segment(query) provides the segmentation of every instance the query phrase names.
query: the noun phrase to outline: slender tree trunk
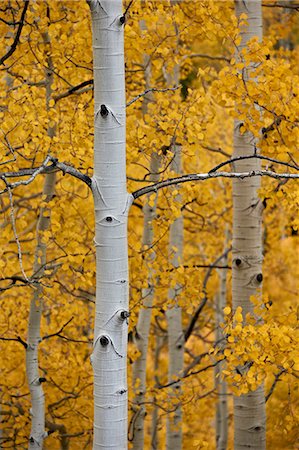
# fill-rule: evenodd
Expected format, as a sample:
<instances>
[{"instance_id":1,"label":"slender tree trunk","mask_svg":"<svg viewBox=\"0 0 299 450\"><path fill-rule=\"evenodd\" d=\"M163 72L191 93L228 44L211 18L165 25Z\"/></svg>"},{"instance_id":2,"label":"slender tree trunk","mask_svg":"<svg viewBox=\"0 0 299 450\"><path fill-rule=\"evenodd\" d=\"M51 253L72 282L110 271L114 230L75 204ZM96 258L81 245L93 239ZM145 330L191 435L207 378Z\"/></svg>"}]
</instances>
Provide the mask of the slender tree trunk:
<instances>
[{"instance_id":1,"label":"slender tree trunk","mask_svg":"<svg viewBox=\"0 0 299 450\"><path fill-rule=\"evenodd\" d=\"M158 432L159 416L159 412L155 397L154 398L153 400L154 402L151 420L151 450L158 450L159 440ZM162 345L161 341L163 341L163 337L162 337L158 334L155 339L156 341L156 345L154 353L154 373L156 374L158 373L160 352Z\"/></svg>"},{"instance_id":2,"label":"slender tree trunk","mask_svg":"<svg viewBox=\"0 0 299 450\"><path fill-rule=\"evenodd\" d=\"M227 386L225 380L221 378L221 373L225 366L225 362L221 361L218 365L215 366L215 386L218 395L218 399L216 407L216 450L226 450L227 446L228 432L228 417L227 394ZM219 291L216 296L216 340L220 348L222 344L220 340L225 338L223 331L219 324L224 323L224 315L223 310L226 305L226 293L227 269L219 269L220 283ZM221 261L225 267L227 264L227 254ZM227 244L227 238L226 240L226 246Z\"/></svg>"},{"instance_id":3,"label":"slender tree trunk","mask_svg":"<svg viewBox=\"0 0 299 450\"><path fill-rule=\"evenodd\" d=\"M150 329L152 305L154 297L153 274L151 268L151 264L156 256L152 252L149 257L145 252L145 257L148 263L148 287L142 290L142 297L144 301L139 313L134 341L140 353L139 357L135 362L133 366L133 386L135 390L135 411L136 417L134 421L133 440L133 450L143 450L144 446L144 422L146 414L146 409L144 405L146 389L146 367L148 348L148 341ZM153 243L153 221L156 215L157 195L153 206L149 204L151 195L148 195L143 209L144 215L144 224L142 244L148 248L151 248ZM150 167L150 181L154 183L159 181L160 156L154 151L151 156ZM145 76L145 89L149 89L151 80L151 66L149 57L145 54L144 58ZM150 92L143 102L142 110L144 116L147 112L148 108L148 104L152 99ZM145 29L144 21L141 21L140 28Z\"/></svg>"},{"instance_id":4,"label":"slender tree trunk","mask_svg":"<svg viewBox=\"0 0 299 450\"><path fill-rule=\"evenodd\" d=\"M184 347L184 336L182 326L182 312L177 302L177 297L181 289L181 285L177 285L168 291L169 300L174 304L167 309L166 314L168 325L168 345L169 355L168 378L171 381L180 375L183 369ZM177 382L170 389L170 397L173 401L172 402L171 408L175 408L174 412L167 415L167 425L166 446L167 450L180 450L182 447L182 413L180 396L181 394L181 383ZM176 268L182 263L183 249L183 216L179 216L171 225L170 230L169 250L171 255L171 259L172 265ZM178 174L182 174L181 161L181 146L175 146L174 151L175 152L171 170L175 170ZM181 203L181 197L179 193L175 198L175 202Z\"/></svg>"},{"instance_id":5,"label":"slender tree trunk","mask_svg":"<svg viewBox=\"0 0 299 450\"><path fill-rule=\"evenodd\" d=\"M148 342L151 319L151 314L154 296L153 274L150 266L155 256L152 252L149 256L145 255L149 262L148 283L148 288L142 290L143 306L140 310L137 324L135 337L134 341L140 353L139 357L135 362L133 368L133 385L135 389L136 418L134 422L133 441L133 450L143 450L144 446L144 419L146 414L146 410L144 405L146 389L146 366L148 347ZM147 201L144 207L144 221L143 246L147 246L147 248L151 248L153 243L153 221L156 215L156 200L153 206L149 206L149 195ZM159 180L158 172L160 164L160 157L157 153L153 153L151 157L151 165L150 170L151 172L150 181L155 182Z\"/></svg>"},{"instance_id":6,"label":"slender tree trunk","mask_svg":"<svg viewBox=\"0 0 299 450\"><path fill-rule=\"evenodd\" d=\"M34 291L30 306L27 344L26 355L26 372L31 398L31 418L32 416L31 430L28 447L31 450L42 449L45 436L45 402L42 382L45 381L39 374L39 367L38 348L41 340L40 333L40 326L43 309L43 289L41 284L38 284ZM43 233L50 228L50 209L44 206L40 211L36 232L37 236L37 243L33 270L37 279L41 278L44 272L44 267L46 263L46 254L47 246L43 239ZM48 203L53 197L55 191L56 173L45 175L43 195ZM51 70L45 70L46 90L46 106L48 111L52 92L53 74ZM50 42L48 34L46 32L43 37L46 50ZM52 59L48 56L47 63L49 69L53 69ZM55 132L54 128L48 128L48 136L53 137Z\"/></svg>"},{"instance_id":7,"label":"slender tree trunk","mask_svg":"<svg viewBox=\"0 0 299 450\"><path fill-rule=\"evenodd\" d=\"M96 282L96 305L93 353L91 359L94 372L94 450L127 450L127 328L128 306L128 265L127 242L127 216L132 197L127 194L126 187L125 120L124 40L122 6L122 0L91 0L89 3L92 15L95 119L94 128L94 175L92 179L92 187L95 209L95 240L97 265Z\"/></svg>"},{"instance_id":8,"label":"slender tree trunk","mask_svg":"<svg viewBox=\"0 0 299 450\"><path fill-rule=\"evenodd\" d=\"M255 295L262 289L262 231L261 220L262 206L258 196L260 180L257 176L246 180L234 179L233 184L233 263L232 284L233 308L242 307L244 318L247 312L253 312L253 307L250 301L250 296ZM256 391L243 395L234 397L234 440L235 450L255 449L260 450L265 449L265 410L264 389L261 385ZM235 2L237 18L243 13L247 14L248 27L244 27L241 34L242 41L238 49L239 53L253 35L262 38L262 17L260 1L238 0ZM234 156L239 156L253 154L255 146L254 137L248 132L240 134L240 122L236 122L234 136ZM260 166L259 160L253 159L236 163L236 171L246 171L259 170ZM249 69L243 75L245 82L248 77Z\"/></svg>"},{"instance_id":9,"label":"slender tree trunk","mask_svg":"<svg viewBox=\"0 0 299 450\"><path fill-rule=\"evenodd\" d=\"M174 377L178 377L181 373L183 369L184 357L184 335L182 327L182 312L177 302L177 297L181 289L181 285L176 285L175 288L169 290L168 296L173 305L168 308L166 312L166 316L168 325L168 345L169 355L168 378L171 382ZM182 447L182 412L180 396L181 396L181 384L180 382L173 385L170 389L170 396L173 400L171 408L175 408L174 412L167 415L166 446L167 450L180 450ZM183 216L181 215L171 224L170 229L169 249L171 262L175 269L182 263L183 253ZM173 148L174 156L171 167L178 175L182 175L182 169L181 146L173 142ZM170 86L179 84L180 67L176 63L172 74L166 73L167 84ZM177 45L179 45L179 30L176 22L174 26L177 37ZM174 200L176 202L181 203L181 195L177 194Z\"/></svg>"}]
</instances>

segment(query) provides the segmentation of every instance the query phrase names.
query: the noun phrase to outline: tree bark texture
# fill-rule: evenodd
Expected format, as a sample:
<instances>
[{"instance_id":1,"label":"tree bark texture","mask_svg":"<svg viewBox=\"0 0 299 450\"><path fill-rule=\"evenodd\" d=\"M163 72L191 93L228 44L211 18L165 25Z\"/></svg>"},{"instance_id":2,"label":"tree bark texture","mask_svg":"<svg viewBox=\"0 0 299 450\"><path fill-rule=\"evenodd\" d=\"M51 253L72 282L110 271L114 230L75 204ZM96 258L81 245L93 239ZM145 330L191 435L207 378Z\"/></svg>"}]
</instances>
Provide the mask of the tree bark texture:
<instances>
[{"instance_id":1,"label":"tree bark texture","mask_svg":"<svg viewBox=\"0 0 299 450\"><path fill-rule=\"evenodd\" d=\"M93 0L89 2L92 18L95 117L94 128L94 174L92 180L95 214L95 238L97 269L96 274L96 299L93 353L91 358L94 374L94 450L127 450L127 329L128 307L128 265L127 242L127 218L131 200L126 190L125 117L124 41L124 18L122 12L122 0Z\"/></svg>"},{"instance_id":2,"label":"tree bark texture","mask_svg":"<svg viewBox=\"0 0 299 450\"><path fill-rule=\"evenodd\" d=\"M215 366L215 386L218 396L216 408L216 450L226 450L227 446L228 432L228 421L227 388L226 381L221 377L221 373L225 366L225 362L221 361L218 365ZM226 288L227 278L227 269L221 269L219 272L220 282L219 291L216 296L216 339L219 347L223 347L221 340L225 338L223 330L219 325L224 322L224 315L223 310L226 305L226 296L227 292ZM228 260L227 255L221 259L222 266L227 266ZM228 245L228 239L226 239L226 245Z\"/></svg>"},{"instance_id":3,"label":"tree bark texture","mask_svg":"<svg viewBox=\"0 0 299 450\"><path fill-rule=\"evenodd\" d=\"M180 375L183 369L184 355L184 336L182 326L182 312L177 302L177 298L181 289L181 285L177 285L170 289L168 295L173 304L167 309L166 314L168 326L168 347L169 355L168 378L169 382ZM180 396L181 396L181 383L179 382L171 386L169 396L172 401L171 408L175 410L172 414L167 416L167 425L166 446L167 450L180 450L182 447L182 412ZM171 261L174 268L177 268L182 263L183 251L183 216L181 215L171 224L170 229L169 249ZM181 146L174 146L174 157L171 168L181 175L182 170L181 163ZM181 195L177 194L174 201L181 203Z\"/></svg>"},{"instance_id":4,"label":"tree bark texture","mask_svg":"<svg viewBox=\"0 0 299 450\"><path fill-rule=\"evenodd\" d=\"M135 344L139 351L140 355L133 365L133 385L135 392L134 404L135 414L134 426L132 442L133 446L133 450L143 450L144 446L144 424L146 413L146 409L144 404L146 389L146 368L148 348L148 343L150 328L154 295L154 275L151 269L151 264L155 258L155 254L150 252L150 257L145 251L145 260L148 264L148 287L142 290L143 305L141 306L136 327L136 331L134 339ZM151 249L153 244L153 222L156 216L157 194L153 207L149 204L151 195L148 195L143 209L144 217L144 225L142 243L144 247ZM154 183L159 181L160 155L154 151L151 155L150 166L150 181ZM149 55L144 55L145 79L145 90L149 89L151 85L151 67ZM143 116L147 113L148 108L148 104L152 99L153 95L150 93L144 99L142 107ZM145 30L145 24L142 20L139 27Z\"/></svg>"},{"instance_id":5,"label":"tree bark texture","mask_svg":"<svg viewBox=\"0 0 299 450\"><path fill-rule=\"evenodd\" d=\"M249 312L253 313L253 306L250 301L250 297L260 292L262 287L262 205L257 193L260 187L260 178L253 177L245 180L234 179L233 184L233 240L232 247L233 259L232 284L233 310L241 305L244 317ZM256 391L240 396L234 396L234 450L256 449L261 450L265 449L265 433L266 425L264 391L262 385ZM247 16L248 25L241 30L242 41L238 47L238 55L252 37L257 36L261 41L262 37L262 16L260 0L235 0L237 19L244 12ZM234 157L239 156L253 154L255 150L255 139L249 131L243 134L240 131L241 122L236 120L234 136ZM235 163L236 171L252 171L260 169L260 161L256 159L239 161ZM251 66L242 74L246 83Z\"/></svg>"},{"instance_id":6,"label":"tree bark texture","mask_svg":"<svg viewBox=\"0 0 299 450\"><path fill-rule=\"evenodd\" d=\"M43 288L39 283L34 291L30 304L26 358L26 372L31 398L31 429L28 447L29 450L39 450L43 448L43 441L46 436L45 427L45 402L44 393L42 385L43 379L39 373L39 358L38 354L39 344L41 340L40 333L40 327L44 301L43 300ZM43 239L43 233L50 228L51 221L50 216L51 212L50 208L42 207L40 211L36 232L37 236L37 243L33 270L37 278L41 278L44 272L46 261L47 246ZM46 92L46 107L49 111L49 103L51 99L53 79L53 64L51 56L47 56L47 66L45 70ZM56 177L56 173L50 173L45 175L43 191L43 196L48 203L53 197L55 192ZM50 39L48 33L43 33L43 39L45 46L45 52L48 52L48 46L50 46ZM48 136L53 137L56 129L48 127Z\"/></svg>"},{"instance_id":7,"label":"tree bark texture","mask_svg":"<svg viewBox=\"0 0 299 450\"><path fill-rule=\"evenodd\" d=\"M146 411L144 404L146 389L146 365L148 349L148 344L154 295L154 275L151 269L151 264L155 256L152 252L149 257L145 252L145 257L148 261L148 287L142 290L143 305L140 310L137 324L135 337L134 341L140 353L140 355L133 365L133 385L135 389L135 397L134 401L136 410L136 418L134 422L133 441L133 450L143 450L144 446L144 422ZM156 203L152 206L149 205L149 195L147 201L143 209L144 215L143 246L147 246L151 250L153 243L153 221L156 215ZM160 157L157 153L153 153L151 157L151 173L150 180L154 182L158 181L159 177L158 173L160 164Z\"/></svg>"}]
</instances>

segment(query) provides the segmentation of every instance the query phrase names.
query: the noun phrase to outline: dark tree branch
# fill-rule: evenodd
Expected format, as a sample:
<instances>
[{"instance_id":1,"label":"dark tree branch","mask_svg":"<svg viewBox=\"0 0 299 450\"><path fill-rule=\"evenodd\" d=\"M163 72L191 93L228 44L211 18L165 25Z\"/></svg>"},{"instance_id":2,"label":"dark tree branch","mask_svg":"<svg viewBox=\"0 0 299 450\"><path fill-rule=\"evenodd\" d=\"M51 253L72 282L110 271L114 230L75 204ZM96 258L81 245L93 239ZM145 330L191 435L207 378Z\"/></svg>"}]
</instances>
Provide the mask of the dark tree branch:
<instances>
[{"instance_id":1,"label":"dark tree branch","mask_svg":"<svg viewBox=\"0 0 299 450\"><path fill-rule=\"evenodd\" d=\"M0 59L0 65L2 65L6 59L7 59L13 54L17 47L21 35L22 29L24 25L25 17L28 8L29 2L29 0L25 0L24 4L25 3L22 13L17 32L16 34L12 45L6 54L1 58Z\"/></svg>"},{"instance_id":2,"label":"dark tree branch","mask_svg":"<svg viewBox=\"0 0 299 450\"><path fill-rule=\"evenodd\" d=\"M220 168L224 166L232 163L238 161L250 159L258 159L267 161L278 164L283 165L296 170L299 170L299 166L295 165L282 161L269 157L264 156L256 154L252 154L254 155L241 156L232 158L219 164L209 171L209 173L213 173L217 171Z\"/></svg>"},{"instance_id":3,"label":"dark tree branch","mask_svg":"<svg viewBox=\"0 0 299 450\"><path fill-rule=\"evenodd\" d=\"M265 401L266 403L272 394L278 381L279 381L281 375L286 372L286 369L283 369L275 375L275 378L272 384L268 393L265 397Z\"/></svg>"},{"instance_id":4,"label":"dark tree branch","mask_svg":"<svg viewBox=\"0 0 299 450\"><path fill-rule=\"evenodd\" d=\"M22 339L19 335L17 338L10 338L0 337L0 340L5 341L15 341L21 343L26 350L27 346L27 343L24 341Z\"/></svg>"},{"instance_id":5,"label":"dark tree branch","mask_svg":"<svg viewBox=\"0 0 299 450\"><path fill-rule=\"evenodd\" d=\"M160 189L171 186L187 182L192 182L202 181L215 178L236 178L243 179L252 177L257 176L265 176L276 179L299 179L299 174L287 173L277 173L272 171L264 170L254 170L256 171L244 172L213 172L197 174L190 174L172 178L153 184L137 190L132 193L133 198L135 199L152 192L156 192Z\"/></svg>"},{"instance_id":6,"label":"dark tree branch","mask_svg":"<svg viewBox=\"0 0 299 450\"><path fill-rule=\"evenodd\" d=\"M66 327L74 318L72 315L72 317L55 333L51 333L53 334L46 335L42 337L42 340L48 339L55 336L58 336Z\"/></svg>"},{"instance_id":7,"label":"dark tree branch","mask_svg":"<svg viewBox=\"0 0 299 450\"><path fill-rule=\"evenodd\" d=\"M189 338L202 311L208 300L207 291L207 284L213 270L222 259L227 256L228 253L230 252L231 248L229 248L215 260L213 264L208 269L203 282L203 288L202 290L204 294L204 297L202 301L198 307L190 321L190 322L184 333L185 343Z\"/></svg>"},{"instance_id":8,"label":"dark tree branch","mask_svg":"<svg viewBox=\"0 0 299 450\"><path fill-rule=\"evenodd\" d=\"M70 88L66 91L53 97L56 103L57 102L62 99L71 95L78 93L77 91L87 86L93 86L93 79L90 79Z\"/></svg>"},{"instance_id":9,"label":"dark tree branch","mask_svg":"<svg viewBox=\"0 0 299 450\"><path fill-rule=\"evenodd\" d=\"M262 3L262 6L265 7L275 8L275 7L279 8L292 9L299 11L299 4L295 4L285 3L284 4L280 3L270 4L266 3Z\"/></svg>"},{"instance_id":10,"label":"dark tree branch","mask_svg":"<svg viewBox=\"0 0 299 450\"><path fill-rule=\"evenodd\" d=\"M66 164L58 161L58 159L48 155L40 167L31 169L22 169L16 172L8 172L0 173L0 179L2 179L10 189L14 188L20 185L27 185L31 183L35 178L39 174L44 174L54 172L59 170L63 172L64 174L67 173L79 179L84 182L90 187L91 187L92 182L90 177L82 173L73 167ZM14 178L23 177L25 176L30 176L30 178L24 181L19 181L12 183L7 183L7 178ZM50 162L52 163L50 166L46 165ZM1 192L6 192L7 188L6 189Z\"/></svg>"}]
</instances>

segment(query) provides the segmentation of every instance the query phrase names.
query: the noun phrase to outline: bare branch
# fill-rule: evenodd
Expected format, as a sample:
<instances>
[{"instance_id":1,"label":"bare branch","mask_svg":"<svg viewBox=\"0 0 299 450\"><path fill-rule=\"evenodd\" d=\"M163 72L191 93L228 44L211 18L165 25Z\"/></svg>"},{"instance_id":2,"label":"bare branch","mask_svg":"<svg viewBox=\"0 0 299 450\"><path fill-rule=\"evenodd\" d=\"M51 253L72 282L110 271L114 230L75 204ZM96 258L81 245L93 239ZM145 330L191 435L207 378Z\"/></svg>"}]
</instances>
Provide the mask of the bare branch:
<instances>
[{"instance_id":1,"label":"bare branch","mask_svg":"<svg viewBox=\"0 0 299 450\"><path fill-rule=\"evenodd\" d=\"M90 89L93 89L93 79L90 79L70 88L66 91L53 97L54 101L57 102L62 99L71 95L75 94L82 93L82 88L85 88L86 86L90 86ZM85 89L84 93L86 91Z\"/></svg>"},{"instance_id":2,"label":"bare branch","mask_svg":"<svg viewBox=\"0 0 299 450\"><path fill-rule=\"evenodd\" d=\"M7 182L5 178L4 179L4 180L6 184L9 196L10 204L10 214L11 222L15 240L17 244L18 252L18 256L20 268L24 278L28 283L30 282L24 270L22 258L22 252L20 242L18 236L16 227L14 211L13 198L11 188L9 184Z\"/></svg>"},{"instance_id":3,"label":"bare branch","mask_svg":"<svg viewBox=\"0 0 299 450\"><path fill-rule=\"evenodd\" d=\"M213 60L219 60L221 61L230 62L230 58L229 58L222 56L216 56L205 54L197 53L193 53L195 54L185 55L184 54L183 60L189 58L201 58Z\"/></svg>"},{"instance_id":4,"label":"bare branch","mask_svg":"<svg viewBox=\"0 0 299 450\"><path fill-rule=\"evenodd\" d=\"M54 172L59 170L63 172L64 174L67 173L83 181L90 187L92 182L90 177L82 173L73 167L64 163L58 161L58 159L48 155L40 167L31 169L22 169L16 172L10 172L0 173L0 177L5 183L7 187L4 191L0 192L0 193L7 192L8 188L12 189L20 185L28 185L35 179L38 174L42 174ZM24 181L19 181L12 183L7 182L6 178L14 178L23 177L25 176L29 176L31 177ZM48 162L52 162L52 165L48 166Z\"/></svg>"},{"instance_id":5,"label":"bare branch","mask_svg":"<svg viewBox=\"0 0 299 450\"><path fill-rule=\"evenodd\" d=\"M15 51L19 41L24 23L25 19L26 12L28 8L29 2L29 0L25 0L24 4L25 3L22 13L17 32L16 34L12 45L6 54L1 58L0 59L0 65L2 65L6 59L8 59L14 52Z\"/></svg>"},{"instance_id":6,"label":"bare branch","mask_svg":"<svg viewBox=\"0 0 299 450\"><path fill-rule=\"evenodd\" d=\"M156 192L160 189L170 186L179 184L187 182L191 182L202 181L215 178L236 178L243 179L252 177L257 176L265 176L276 179L299 179L299 174L287 173L277 173L272 171L264 170L255 170L257 171L243 172L213 172L197 174L192 174L184 175L180 177L176 177L165 180L151 185L137 190L132 193L133 198L135 199L152 192Z\"/></svg>"},{"instance_id":7,"label":"bare branch","mask_svg":"<svg viewBox=\"0 0 299 450\"><path fill-rule=\"evenodd\" d=\"M208 172L211 173L216 172L218 169L224 166L232 163L238 161L250 159L258 159L267 161L278 164L283 165L296 170L299 170L299 166L295 165L279 160L273 158L255 154L252 155L242 156L231 158L228 160L221 163L216 166L211 170Z\"/></svg>"},{"instance_id":8,"label":"bare branch","mask_svg":"<svg viewBox=\"0 0 299 450\"><path fill-rule=\"evenodd\" d=\"M25 350L27 347L27 343L24 341L22 339L19 335L17 338L10 338L0 337L0 340L5 341L15 341L20 343L24 346Z\"/></svg>"},{"instance_id":9,"label":"bare branch","mask_svg":"<svg viewBox=\"0 0 299 450\"><path fill-rule=\"evenodd\" d=\"M275 378L272 384L268 393L265 397L265 401L266 403L272 394L278 381L279 381L281 375L286 372L286 369L283 369L275 375Z\"/></svg>"},{"instance_id":10,"label":"bare branch","mask_svg":"<svg viewBox=\"0 0 299 450\"><path fill-rule=\"evenodd\" d=\"M276 8L274 7L280 8L291 9L298 10L299 12L299 4L283 3L285 4L279 3L270 4L268 3L262 3L262 6L265 7Z\"/></svg>"},{"instance_id":11,"label":"bare branch","mask_svg":"<svg viewBox=\"0 0 299 450\"><path fill-rule=\"evenodd\" d=\"M58 336L66 327L74 318L72 315L72 317L55 333L51 333L53 334L46 335L42 337L42 340L48 339L55 336Z\"/></svg>"},{"instance_id":12,"label":"bare branch","mask_svg":"<svg viewBox=\"0 0 299 450\"><path fill-rule=\"evenodd\" d=\"M228 253L230 252L231 248L229 248L214 261L207 271L203 283L203 288L202 290L204 294L204 297L191 319L189 324L184 333L185 342L188 342L187 341L192 333L199 316L201 313L208 300L207 289L207 284L213 270L222 259L227 256Z\"/></svg>"},{"instance_id":13,"label":"bare branch","mask_svg":"<svg viewBox=\"0 0 299 450\"><path fill-rule=\"evenodd\" d=\"M131 100L126 104L126 107L130 106L132 104L147 94L151 92L160 92L175 91L181 87L180 85L172 88L166 88L162 89L156 88L151 88L147 89L142 93L138 95Z\"/></svg>"}]
</instances>

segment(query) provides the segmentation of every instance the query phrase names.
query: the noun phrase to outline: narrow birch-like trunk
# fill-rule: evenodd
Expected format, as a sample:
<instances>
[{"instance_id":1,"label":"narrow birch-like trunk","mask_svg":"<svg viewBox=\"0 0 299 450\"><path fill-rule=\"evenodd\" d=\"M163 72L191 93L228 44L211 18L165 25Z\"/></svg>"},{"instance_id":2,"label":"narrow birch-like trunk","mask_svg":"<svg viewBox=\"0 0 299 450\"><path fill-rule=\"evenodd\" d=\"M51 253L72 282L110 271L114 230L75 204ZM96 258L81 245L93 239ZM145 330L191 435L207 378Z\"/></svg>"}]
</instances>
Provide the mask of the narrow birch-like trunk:
<instances>
[{"instance_id":1,"label":"narrow birch-like trunk","mask_svg":"<svg viewBox=\"0 0 299 450\"><path fill-rule=\"evenodd\" d=\"M226 450L227 446L228 432L228 418L227 395L227 386L225 380L221 377L221 373L225 365L225 361L221 361L218 365L215 366L215 387L217 391L218 397L216 408L216 450ZM223 310L226 305L226 293L227 269L220 269L220 282L219 291L216 296L216 341L218 342L218 346L221 347L221 339L225 338L223 331L219 324L224 323L224 315ZM227 254L221 261L225 267L227 265Z\"/></svg>"},{"instance_id":2,"label":"narrow birch-like trunk","mask_svg":"<svg viewBox=\"0 0 299 450\"><path fill-rule=\"evenodd\" d=\"M92 18L95 117L94 128L94 175L92 179L95 213L95 240L97 265L96 282L96 303L93 353L91 359L94 372L94 450L127 450L127 329L128 307L128 265L127 242L127 217L131 199L126 190L125 117L124 39L124 20L121 0L89 0Z\"/></svg>"},{"instance_id":3,"label":"narrow birch-like trunk","mask_svg":"<svg viewBox=\"0 0 299 450\"><path fill-rule=\"evenodd\" d=\"M183 368L184 348L184 336L182 326L182 312L177 303L177 299L181 286L177 285L169 290L168 297L173 304L167 309L166 314L168 326L168 346L169 356L168 377L169 381L173 381L173 379L181 374ZM179 397L181 394L181 383L179 382L171 386L169 395L172 400L172 408L176 408L174 412L167 416L167 423L166 446L167 450L180 450L182 447L182 412L181 403ZM171 256L171 262L174 268L178 267L182 263L183 249L183 216L181 215L171 224L170 229L169 249ZM175 170L178 174L182 174L181 159L181 147L174 145L174 158L172 164L172 170ZM174 200L176 202L181 203L181 195L178 193Z\"/></svg>"},{"instance_id":4,"label":"narrow birch-like trunk","mask_svg":"<svg viewBox=\"0 0 299 450\"><path fill-rule=\"evenodd\" d=\"M41 340L40 333L40 326L43 307L43 289L39 283L34 291L30 305L28 331L26 354L26 372L31 398L31 431L28 446L29 450L43 449L43 441L46 436L45 427L45 402L42 384L44 380L39 373L39 367L38 348ZM43 233L50 228L50 209L44 206L40 211L36 230L37 240L33 270L37 278L41 278L44 272L44 267L46 263L46 254L47 246L43 239ZM45 202L49 202L53 197L55 191L56 175L55 173L45 175L43 191L43 197ZM51 99L53 76L52 71L45 69L46 93L46 106L49 110L49 103ZM43 36L44 42L46 46L50 44L49 36L46 32ZM53 68L51 57L47 57L47 63L49 68ZM53 138L54 132L54 128L48 128L48 135Z\"/></svg>"},{"instance_id":5,"label":"narrow birch-like trunk","mask_svg":"<svg viewBox=\"0 0 299 450\"><path fill-rule=\"evenodd\" d=\"M258 191L260 187L260 180L257 176L246 180L234 179L233 184L233 255L232 286L233 308L242 307L244 318L247 312L253 312L253 307L249 298L257 293L262 287L262 225L261 220L262 206L258 196ZM264 389L261 385L256 391L240 396L234 396L234 450L252 449L261 450L265 449L265 432L266 426ZM261 41L262 35L262 22L261 1L243 0L237 0L235 4L237 18L244 12L247 16L248 26L241 30L242 41L238 48L238 53L245 47L249 39L256 35ZM234 157L253 154L255 145L254 138L251 133L247 132L243 134L240 133L240 122L236 121L234 136ZM260 168L259 160L251 160L241 161L235 164L236 171L242 172L256 170ZM249 68L243 75L245 82L248 77Z\"/></svg>"},{"instance_id":6,"label":"narrow birch-like trunk","mask_svg":"<svg viewBox=\"0 0 299 450\"><path fill-rule=\"evenodd\" d=\"M179 377L183 369L184 355L184 335L182 327L182 312L177 302L177 297L182 286L177 285L168 291L168 298L172 304L166 311L166 315L168 326L168 349L169 353L168 380L172 382L175 377ZM182 447L182 410L179 398L181 394L181 384L179 381L170 388L170 396L173 400L172 406L176 410L167 416L166 443L167 450L180 450ZM171 224L170 228L169 249L171 263L175 269L182 263L183 253L183 216L181 215ZM182 169L181 146L174 143L173 146L174 157L170 168L180 176L182 173ZM168 86L178 85L179 81L180 67L176 64L172 74L168 73L165 74ZM177 45L179 45L179 32L177 24L174 24L175 31L177 36ZM177 194L174 201L181 205L181 195Z\"/></svg>"},{"instance_id":7,"label":"narrow birch-like trunk","mask_svg":"<svg viewBox=\"0 0 299 450\"><path fill-rule=\"evenodd\" d=\"M154 402L151 421L151 450L158 450L159 446L158 426L159 424L159 408L154 398L153 400ZM156 345L154 355L154 373L158 373L160 352L163 345L162 343L163 341L163 337L162 337L158 334L156 337Z\"/></svg>"},{"instance_id":8,"label":"narrow birch-like trunk","mask_svg":"<svg viewBox=\"0 0 299 450\"><path fill-rule=\"evenodd\" d=\"M143 304L139 312L134 339L135 344L140 353L139 358L134 362L133 369L133 387L135 391L134 403L136 416L134 422L133 438L132 442L133 446L133 450L143 450L144 446L144 422L146 414L146 409L144 404L146 389L146 367L148 348L148 341L150 329L151 318L151 314L154 296L153 275L151 268L151 264L156 256L152 252L149 258L145 252L145 257L148 262L148 287L142 291ZM156 215L157 195L153 206L149 204L151 195L148 195L143 209L144 217L144 223L142 243L143 247L152 248L153 242L153 221ZM154 151L151 156L150 165L150 182L155 183L159 181L159 170L161 157ZM145 54L144 58L145 74L145 90L150 89L151 73L151 66L149 57ZM152 99L152 95L150 92L144 100L142 108L143 115L147 114L148 104ZM139 27L145 30L145 24L142 20Z\"/></svg>"},{"instance_id":9,"label":"narrow birch-like trunk","mask_svg":"<svg viewBox=\"0 0 299 450\"><path fill-rule=\"evenodd\" d=\"M140 353L140 355L134 363L133 370L133 386L135 389L135 394L136 418L134 422L133 445L133 450L143 450L144 446L144 420L146 413L146 409L144 405L146 389L146 366L148 347L148 342L150 327L154 294L153 275L150 265L155 257L153 253L149 256L145 256L148 260L149 264L148 281L148 287L142 290L143 304L140 310L138 320L136 327L136 332L134 341ZM151 248L153 243L153 221L156 215L156 198L153 206L148 205L150 196L148 197L144 207L144 219L143 246L147 246L147 248ZM160 157L157 153L153 153L151 159L150 172L151 170L150 181L156 183L159 179L158 171L160 164Z\"/></svg>"}]
</instances>

